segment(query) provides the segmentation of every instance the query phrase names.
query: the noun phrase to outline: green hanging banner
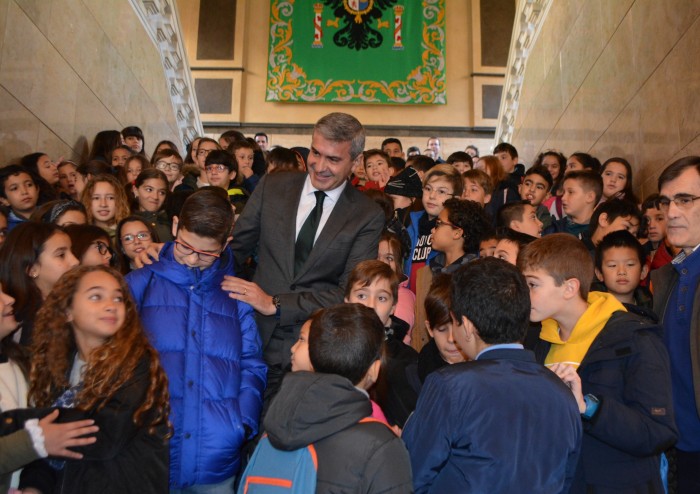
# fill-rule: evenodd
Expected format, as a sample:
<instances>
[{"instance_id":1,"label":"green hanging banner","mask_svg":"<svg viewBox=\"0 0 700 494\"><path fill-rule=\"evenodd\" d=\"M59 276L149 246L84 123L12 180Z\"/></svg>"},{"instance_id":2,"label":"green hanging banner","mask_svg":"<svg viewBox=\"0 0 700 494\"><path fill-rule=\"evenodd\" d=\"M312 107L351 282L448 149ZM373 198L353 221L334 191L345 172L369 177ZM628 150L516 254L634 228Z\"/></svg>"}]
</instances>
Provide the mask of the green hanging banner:
<instances>
[{"instance_id":1,"label":"green hanging banner","mask_svg":"<svg viewBox=\"0 0 700 494\"><path fill-rule=\"evenodd\" d=\"M383 104L446 104L445 45L445 0L271 0L269 52L266 101Z\"/></svg>"}]
</instances>

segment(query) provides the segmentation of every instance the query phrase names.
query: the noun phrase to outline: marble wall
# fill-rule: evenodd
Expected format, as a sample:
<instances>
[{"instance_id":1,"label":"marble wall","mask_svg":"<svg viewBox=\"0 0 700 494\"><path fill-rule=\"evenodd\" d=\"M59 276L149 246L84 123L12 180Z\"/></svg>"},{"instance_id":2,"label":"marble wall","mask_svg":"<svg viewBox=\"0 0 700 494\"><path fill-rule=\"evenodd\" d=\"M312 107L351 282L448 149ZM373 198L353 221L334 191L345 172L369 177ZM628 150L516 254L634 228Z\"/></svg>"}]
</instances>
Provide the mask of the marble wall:
<instances>
[{"instance_id":1,"label":"marble wall","mask_svg":"<svg viewBox=\"0 0 700 494\"><path fill-rule=\"evenodd\" d=\"M613 156L626 157L635 167L634 182L641 196L656 192L656 179L666 165L682 156L700 153L700 2L692 0L568 0L553 2L527 61L512 140L524 162L531 163L540 151L554 148L569 154L578 151L590 152L602 161Z\"/></svg>"},{"instance_id":2,"label":"marble wall","mask_svg":"<svg viewBox=\"0 0 700 494\"><path fill-rule=\"evenodd\" d=\"M97 131L108 129L121 129L128 125L139 125L146 135L146 150L149 154L160 139L169 139L179 143L180 138L159 52L142 25L129 1L125 0L0 0L0 167L28 153L42 150L55 159L61 157L79 159L86 156L88 147Z\"/></svg>"}]
</instances>

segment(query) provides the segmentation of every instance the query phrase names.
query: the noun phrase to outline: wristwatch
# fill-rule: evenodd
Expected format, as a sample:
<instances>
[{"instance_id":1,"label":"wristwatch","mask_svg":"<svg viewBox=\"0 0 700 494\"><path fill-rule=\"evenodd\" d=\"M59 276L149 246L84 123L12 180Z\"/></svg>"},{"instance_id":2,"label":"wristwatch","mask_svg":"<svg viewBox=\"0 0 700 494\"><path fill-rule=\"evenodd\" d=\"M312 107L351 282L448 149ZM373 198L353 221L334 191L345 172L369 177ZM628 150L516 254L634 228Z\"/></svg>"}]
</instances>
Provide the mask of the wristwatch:
<instances>
[{"instance_id":1,"label":"wristwatch","mask_svg":"<svg viewBox=\"0 0 700 494\"><path fill-rule=\"evenodd\" d=\"M587 420L591 420L595 415L598 409L600 404L600 400L595 396L591 394L584 395L584 399L586 406L585 411L581 414L583 419Z\"/></svg>"},{"instance_id":2,"label":"wristwatch","mask_svg":"<svg viewBox=\"0 0 700 494\"><path fill-rule=\"evenodd\" d=\"M275 307L276 311L275 313L275 317L279 319L281 310L280 307L280 299L279 295L273 295L272 298L272 302Z\"/></svg>"}]
</instances>

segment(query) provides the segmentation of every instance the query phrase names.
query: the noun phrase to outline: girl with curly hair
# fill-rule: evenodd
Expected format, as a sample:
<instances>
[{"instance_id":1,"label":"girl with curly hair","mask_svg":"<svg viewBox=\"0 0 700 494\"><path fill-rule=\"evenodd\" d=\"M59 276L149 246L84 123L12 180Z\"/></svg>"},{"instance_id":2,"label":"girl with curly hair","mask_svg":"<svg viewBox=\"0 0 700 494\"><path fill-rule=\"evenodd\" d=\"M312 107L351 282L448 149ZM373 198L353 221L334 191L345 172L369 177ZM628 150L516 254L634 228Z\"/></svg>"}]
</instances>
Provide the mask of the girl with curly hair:
<instances>
[{"instance_id":1,"label":"girl with curly hair","mask_svg":"<svg viewBox=\"0 0 700 494\"><path fill-rule=\"evenodd\" d=\"M81 266L65 274L55 286L37 315L33 346L33 358L30 376L29 402L38 407L63 407L62 417L92 418L99 427L95 444L79 449L85 455L82 461L35 461L22 472L20 489L33 489L43 493L164 493L168 491L168 477L169 397L166 377L161 367L157 353L150 344L142 328L135 306L123 277L113 269L103 266Z\"/></svg>"}]
</instances>

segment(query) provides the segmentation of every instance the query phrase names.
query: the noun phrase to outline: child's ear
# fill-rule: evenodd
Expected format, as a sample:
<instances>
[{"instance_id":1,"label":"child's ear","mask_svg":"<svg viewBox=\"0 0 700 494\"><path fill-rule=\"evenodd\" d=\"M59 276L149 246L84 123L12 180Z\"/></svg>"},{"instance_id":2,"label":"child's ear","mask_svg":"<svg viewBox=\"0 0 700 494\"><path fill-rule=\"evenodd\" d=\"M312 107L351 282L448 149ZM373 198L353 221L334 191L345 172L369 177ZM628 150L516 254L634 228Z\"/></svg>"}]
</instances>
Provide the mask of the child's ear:
<instances>
[{"instance_id":1,"label":"child's ear","mask_svg":"<svg viewBox=\"0 0 700 494\"><path fill-rule=\"evenodd\" d=\"M9 202L6 198L2 197L0 197L0 204L1 204L8 207L10 206Z\"/></svg>"},{"instance_id":2,"label":"child's ear","mask_svg":"<svg viewBox=\"0 0 700 494\"><path fill-rule=\"evenodd\" d=\"M433 331L428 320L425 320L425 326L431 338L435 338L434 337Z\"/></svg>"},{"instance_id":3,"label":"child's ear","mask_svg":"<svg viewBox=\"0 0 700 494\"><path fill-rule=\"evenodd\" d=\"M343 302L345 303L349 303L349 300L347 296L345 298L344 296Z\"/></svg>"},{"instance_id":4,"label":"child's ear","mask_svg":"<svg viewBox=\"0 0 700 494\"><path fill-rule=\"evenodd\" d=\"M608 215L608 214L604 212L602 213L601 213L598 220L598 224L601 226L605 227L609 226Z\"/></svg>"},{"instance_id":5,"label":"child's ear","mask_svg":"<svg viewBox=\"0 0 700 494\"><path fill-rule=\"evenodd\" d=\"M484 204L486 204L490 202L492 198L492 195L490 194L485 194L484 197Z\"/></svg>"},{"instance_id":6,"label":"child's ear","mask_svg":"<svg viewBox=\"0 0 700 494\"><path fill-rule=\"evenodd\" d=\"M374 383L376 383L378 378L381 367L381 360L377 359L371 364L364 377L363 380L365 384L365 389L369 389Z\"/></svg>"},{"instance_id":7,"label":"child's ear","mask_svg":"<svg viewBox=\"0 0 700 494\"><path fill-rule=\"evenodd\" d=\"M234 181L235 177L236 177L237 173L234 169L233 171L231 171L229 175L229 179L230 181Z\"/></svg>"},{"instance_id":8,"label":"child's ear","mask_svg":"<svg viewBox=\"0 0 700 494\"><path fill-rule=\"evenodd\" d=\"M139 197L138 196L137 191L137 187L134 185L132 185L132 192L135 198Z\"/></svg>"},{"instance_id":9,"label":"child's ear","mask_svg":"<svg viewBox=\"0 0 700 494\"><path fill-rule=\"evenodd\" d=\"M585 193L586 201L588 203L594 204L596 201L596 195L595 191L590 190Z\"/></svg>"},{"instance_id":10,"label":"child's ear","mask_svg":"<svg viewBox=\"0 0 700 494\"><path fill-rule=\"evenodd\" d=\"M172 222L172 226L171 231L173 238L176 238L178 229L179 220L178 216L173 216Z\"/></svg>"},{"instance_id":11,"label":"child's ear","mask_svg":"<svg viewBox=\"0 0 700 494\"><path fill-rule=\"evenodd\" d=\"M600 270L596 267L595 270L595 274L598 280L602 282L604 281L603 275Z\"/></svg>"},{"instance_id":12,"label":"child's ear","mask_svg":"<svg viewBox=\"0 0 700 494\"><path fill-rule=\"evenodd\" d=\"M571 278L564 281L564 298L569 300L575 298L573 297L579 296L580 285L580 281L576 278Z\"/></svg>"}]
</instances>

